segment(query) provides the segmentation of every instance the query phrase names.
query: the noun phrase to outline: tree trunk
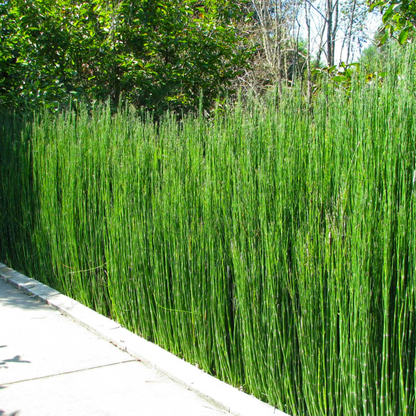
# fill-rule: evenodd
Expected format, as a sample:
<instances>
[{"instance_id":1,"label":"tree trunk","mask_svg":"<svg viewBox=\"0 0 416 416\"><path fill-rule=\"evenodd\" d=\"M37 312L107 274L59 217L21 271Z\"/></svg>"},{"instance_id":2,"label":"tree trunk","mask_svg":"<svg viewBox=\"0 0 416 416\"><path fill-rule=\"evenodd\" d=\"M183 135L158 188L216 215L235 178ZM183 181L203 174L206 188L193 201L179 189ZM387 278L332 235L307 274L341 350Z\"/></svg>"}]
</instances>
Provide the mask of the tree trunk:
<instances>
[{"instance_id":1,"label":"tree trunk","mask_svg":"<svg viewBox=\"0 0 416 416\"><path fill-rule=\"evenodd\" d=\"M308 6L310 7L307 1L305 1L305 16L307 31L307 57L306 61L307 67L307 86L308 102L309 106L311 105L312 97L312 90L311 67L311 39L310 16L310 10L308 10Z\"/></svg>"},{"instance_id":2,"label":"tree trunk","mask_svg":"<svg viewBox=\"0 0 416 416\"><path fill-rule=\"evenodd\" d=\"M355 13L357 2L357 0L353 0L353 6L352 6L350 22L349 29L347 44L347 53L346 62L344 63L348 64L351 50L352 37L352 33L354 21Z\"/></svg>"},{"instance_id":3,"label":"tree trunk","mask_svg":"<svg viewBox=\"0 0 416 416\"><path fill-rule=\"evenodd\" d=\"M327 0L326 4L327 6L327 61L328 67L332 66L334 65L333 44L333 7L332 0Z\"/></svg>"}]
</instances>

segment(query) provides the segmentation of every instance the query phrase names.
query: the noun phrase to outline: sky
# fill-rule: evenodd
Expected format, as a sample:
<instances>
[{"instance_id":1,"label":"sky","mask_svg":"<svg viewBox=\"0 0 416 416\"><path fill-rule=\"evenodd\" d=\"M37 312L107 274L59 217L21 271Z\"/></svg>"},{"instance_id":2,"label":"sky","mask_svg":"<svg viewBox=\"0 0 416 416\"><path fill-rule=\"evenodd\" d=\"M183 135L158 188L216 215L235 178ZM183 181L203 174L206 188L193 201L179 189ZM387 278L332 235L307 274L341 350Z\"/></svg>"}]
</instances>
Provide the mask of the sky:
<instances>
[{"instance_id":1,"label":"sky","mask_svg":"<svg viewBox=\"0 0 416 416\"><path fill-rule=\"evenodd\" d=\"M352 53L350 56L349 62L354 62L358 60L362 52L366 47L370 46L376 32L382 22L380 13L376 12L369 12L364 24L364 28L360 37L362 41L361 44L354 41ZM319 49L319 41L323 19L318 13L312 10L311 21L311 37L312 41L311 43L312 55L315 57ZM338 64L346 60L346 47L344 47L343 53L341 53L344 36L343 30L339 30L335 45L335 63ZM301 36L305 39L307 38L306 26L303 22L303 15L300 19L301 26L300 31ZM321 60L325 62L325 55L322 55ZM319 6L319 0L313 3ZM324 5L321 9L324 10Z\"/></svg>"}]
</instances>

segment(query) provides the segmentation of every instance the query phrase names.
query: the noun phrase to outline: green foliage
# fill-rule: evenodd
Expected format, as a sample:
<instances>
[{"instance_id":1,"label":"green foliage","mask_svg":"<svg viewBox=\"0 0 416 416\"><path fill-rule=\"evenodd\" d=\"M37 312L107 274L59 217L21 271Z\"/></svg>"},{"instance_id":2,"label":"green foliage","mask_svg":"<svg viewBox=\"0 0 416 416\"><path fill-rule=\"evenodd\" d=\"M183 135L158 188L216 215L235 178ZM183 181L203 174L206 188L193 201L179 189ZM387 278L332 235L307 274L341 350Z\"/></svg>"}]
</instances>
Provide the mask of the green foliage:
<instances>
[{"instance_id":1,"label":"green foliage","mask_svg":"<svg viewBox=\"0 0 416 416\"><path fill-rule=\"evenodd\" d=\"M318 68L312 71L314 84L313 85L314 96L323 87L328 83L333 86L336 90L345 92L348 96L353 92L352 89L355 81L359 79L369 84L382 83L388 75L394 77L403 77L407 69L402 63L407 61L407 65L415 67L416 62L414 58L409 58L408 50L400 45L396 42L389 42L379 46L372 45L364 50L360 58L359 62L348 64L342 63L338 66L335 65L330 67ZM414 52L414 49L409 50Z\"/></svg>"},{"instance_id":2,"label":"green foliage","mask_svg":"<svg viewBox=\"0 0 416 416\"><path fill-rule=\"evenodd\" d=\"M364 49L360 57L359 61L362 67L367 73L374 72L385 71L385 65L387 57L387 53L388 44L386 45L377 47L375 44L371 44L371 45Z\"/></svg>"},{"instance_id":3,"label":"green foliage","mask_svg":"<svg viewBox=\"0 0 416 416\"><path fill-rule=\"evenodd\" d=\"M10 3L6 2L0 3L0 95L1 103L7 107L9 107L13 102L13 97L18 95L19 82L23 68L22 64L18 60L19 56L17 43L18 39L18 23L11 10Z\"/></svg>"},{"instance_id":4,"label":"green foliage","mask_svg":"<svg viewBox=\"0 0 416 416\"><path fill-rule=\"evenodd\" d=\"M121 98L137 106L161 112L169 108L179 112L198 108L201 90L204 98L204 107L209 107L216 96L225 95L230 83L245 64L248 53L235 25L241 13L241 8L237 3L226 1L168 0L160 3L144 0L110 2L95 0L90 2L65 0L11 0L1 6L0 93L0 104L7 106L37 105L42 102L57 107L71 95L73 100L101 101L109 98L116 106Z\"/></svg>"},{"instance_id":5,"label":"green foliage","mask_svg":"<svg viewBox=\"0 0 416 416\"><path fill-rule=\"evenodd\" d=\"M158 127L129 109L112 115L108 106L57 113L43 112L31 120L0 113L0 260L113 317L132 330L219 377L234 384L292 415L324 416L371 415L415 415L416 365L416 100L414 51L411 44L406 60L386 59L392 65L383 81L367 83L351 76L350 91L324 82L309 110L300 90L284 90L278 101L251 101L214 114L209 121L201 117L184 117L179 125L171 115L161 119Z\"/></svg>"},{"instance_id":6,"label":"green foliage","mask_svg":"<svg viewBox=\"0 0 416 416\"><path fill-rule=\"evenodd\" d=\"M416 28L416 0L376 0L374 1L370 0L370 9L378 8L382 11L383 15L382 19L385 32L380 40L380 44L384 44L390 36L390 37L397 33L398 35L397 39L400 44L404 44L407 40L410 34L412 34Z\"/></svg>"},{"instance_id":7,"label":"green foliage","mask_svg":"<svg viewBox=\"0 0 416 416\"><path fill-rule=\"evenodd\" d=\"M343 62L338 66L334 65L330 67L317 68L312 71L312 75L314 76L315 84L314 88L316 92L326 81L338 87L349 93L351 89L352 82L355 76L359 74L360 70L360 64L356 63L346 64Z\"/></svg>"}]
</instances>

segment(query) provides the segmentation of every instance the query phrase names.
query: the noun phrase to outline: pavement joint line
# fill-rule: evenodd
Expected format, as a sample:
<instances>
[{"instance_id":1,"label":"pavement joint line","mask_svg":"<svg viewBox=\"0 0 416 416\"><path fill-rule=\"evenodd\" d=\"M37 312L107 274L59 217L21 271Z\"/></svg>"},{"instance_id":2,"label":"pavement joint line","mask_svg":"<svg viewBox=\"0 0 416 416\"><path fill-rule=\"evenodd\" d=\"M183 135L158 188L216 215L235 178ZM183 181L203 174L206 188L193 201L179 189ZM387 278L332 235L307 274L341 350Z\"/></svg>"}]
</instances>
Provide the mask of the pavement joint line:
<instances>
[{"instance_id":1,"label":"pavement joint line","mask_svg":"<svg viewBox=\"0 0 416 416\"><path fill-rule=\"evenodd\" d=\"M280 410L267 404L208 374L158 346L129 331L116 322L101 315L89 308L34 279L28 277L0 263L0 277L20 290L35 297L68 317L77 323L126 352L148 366L155 369L189 390L193 391L203 398L235 416L290 416Z\"/></svg>"},{"instance_id":2,"label":"pavement joint line","mask_svg":"<svg viewBox=\"0 0 416 416\"><path fill-rule=\"evenodd\" d=\"M72 374L84 372L92 370L120 365L133 362L141 362L137 359L130 359L132 360L121 361L119 362L84 368L54 374L50 374L42 376L19 380L5 383L1 383L1 387L6 387L11 385L15 385L21 383L57 377Z\"/></svg>"}]
</instances>

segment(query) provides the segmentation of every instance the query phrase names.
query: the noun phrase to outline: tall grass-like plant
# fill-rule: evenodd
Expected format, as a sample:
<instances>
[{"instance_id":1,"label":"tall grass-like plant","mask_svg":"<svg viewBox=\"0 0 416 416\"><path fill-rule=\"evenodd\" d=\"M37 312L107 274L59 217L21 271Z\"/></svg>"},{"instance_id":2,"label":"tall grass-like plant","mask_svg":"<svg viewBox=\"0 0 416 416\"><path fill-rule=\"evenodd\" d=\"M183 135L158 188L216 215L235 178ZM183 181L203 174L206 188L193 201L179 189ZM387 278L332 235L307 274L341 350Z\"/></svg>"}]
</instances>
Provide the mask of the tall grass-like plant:
<instances>
[{"instance_id":1,"label":"tall grass-like plant","mask_svg":"<svg viewBox=\"0 0 416 416\"><path fill-rule=\"evenodd\" d=\"M415 413L416 337L415 295L416 251L416 91L413 60L394 64L383 84L354 81L348 93L324 84L310 109L298 90L285 91L277 103L271 96L264 102L252 100L216 114L208 121L200 116L184 118L180 123L168 114L158 125L127 108L114 115L105 107L53 115L40 113L31 119L1 114L0 259L46 282L127 326L132 330L206 370L293 415L411 415Z\"/></svg>"}]
</instances>

